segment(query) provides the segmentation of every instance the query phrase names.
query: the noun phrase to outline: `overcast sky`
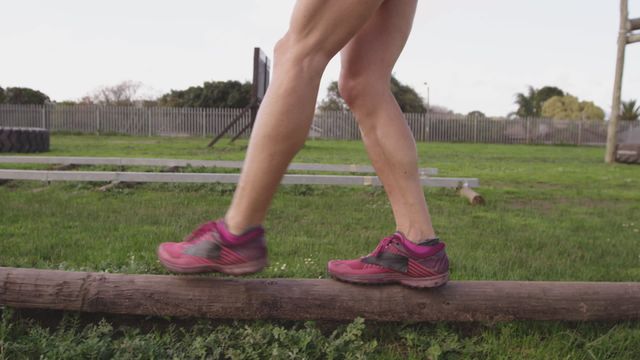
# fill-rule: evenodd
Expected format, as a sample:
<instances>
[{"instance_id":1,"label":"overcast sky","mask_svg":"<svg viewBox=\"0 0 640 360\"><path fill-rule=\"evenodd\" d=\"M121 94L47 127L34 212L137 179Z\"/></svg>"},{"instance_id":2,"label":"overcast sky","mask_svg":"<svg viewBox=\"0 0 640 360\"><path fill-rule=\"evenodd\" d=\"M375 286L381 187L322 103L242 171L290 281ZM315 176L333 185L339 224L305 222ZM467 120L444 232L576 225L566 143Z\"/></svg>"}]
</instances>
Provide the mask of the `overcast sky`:
<instances>
[{"instance_id":1,"label":"overcast sky","mask_svg":"<svg viewBox=\"0 0 640 360\"><path fill-rule=\"evenodd\" d=\"M274 44L285 31L294 1L290 0L210 0L206 1L122 0L101 1L81 0L0 0L0 87L23 86L39 89L57 101L78 99L100 86L131 80L143 82L147 95L159 95L172 89L182 89L211 80L251 80L252 50L254 46L262 47L271 57ZM613 81L619 13L618 0L420 0L412 34L394 72L399 80L412 86L426 99L428 82L431 103L441 105L462 113L478 109L490 115L505 115L514 109L514 93L526 91L527 86L555 85L585 100L591 100L609 112ZM627 47L623 99L640 99L640 43ZM324 73L320 98L324 97L328 83L338 78L339 64L336 57ZM630 0L631 17L640 17L640 0Z\"/></svg>"}]
</instances>

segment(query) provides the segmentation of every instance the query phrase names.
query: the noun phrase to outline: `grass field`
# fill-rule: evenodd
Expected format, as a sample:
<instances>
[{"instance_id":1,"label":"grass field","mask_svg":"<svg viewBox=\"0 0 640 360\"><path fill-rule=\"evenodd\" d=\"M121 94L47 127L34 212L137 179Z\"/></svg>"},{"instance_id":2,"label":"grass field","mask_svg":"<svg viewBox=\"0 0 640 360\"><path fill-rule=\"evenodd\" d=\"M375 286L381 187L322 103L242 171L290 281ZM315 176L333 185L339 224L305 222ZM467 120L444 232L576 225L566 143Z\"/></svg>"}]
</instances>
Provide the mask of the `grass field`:
<instances>
[{"instance_id":1,"label":"grass field","mask_svg":"<svg viewBox=\"0 0 640 360\"><path fill-rule=\"evenodd\" d=\"M482 183L479 192L488 200L485 207L472 207L448 189L425 189L437 232L448 245L453 279L628 281L640 281L640 166L604 165L602 148L510 145L422 143L418 145L422 167L439 167L440 176L478 177ZM103 323L78 324L72 314L57 328L48 330L5 310L0 328L0 358L27 357L78 358L100 353L123 358L148 358L155 351L161 358L173 351L168 358L203 358L201 352L215 355L217 350L233 358L250 358L256 350L280 358L340 358L361 355L366 358L431 358L640 359L640 323L586 324L516 322L504 324L364 325L359 322L328 330L317 324L244 322L236 324L201 323L194 327L159 328L152 331ZM0 187L0 266L9 266L138 273L165 273L156 260L154 250L159 242L178 240L204 220L222 216L232 196L233 185L148 184L130 188L118 188L105 193L94 191L101 184L12 182ZM271 266L257 277L326 277L325 263L332 258L356 257L370 252L380 238L394 231L390 208L382 189L359 187L283 186L275 198L267 223ZM53 135L51 156L108 156L242 160L247 142L207 149L203 138L144 138L120 136ZM363 164L369 163L361 142L309 141L294 160L300 162Z\"/></svg>"}]
</instances>

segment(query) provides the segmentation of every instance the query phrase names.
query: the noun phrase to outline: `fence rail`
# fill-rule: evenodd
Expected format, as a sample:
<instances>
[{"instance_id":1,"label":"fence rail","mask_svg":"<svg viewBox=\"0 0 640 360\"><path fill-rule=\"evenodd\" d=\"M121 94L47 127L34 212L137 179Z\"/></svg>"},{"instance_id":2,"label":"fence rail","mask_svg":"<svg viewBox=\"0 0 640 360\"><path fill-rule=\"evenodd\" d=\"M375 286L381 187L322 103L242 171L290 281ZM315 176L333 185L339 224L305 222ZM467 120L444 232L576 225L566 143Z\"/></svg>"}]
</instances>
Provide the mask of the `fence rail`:
<instances>
[{"instance_id":1,"label":"fence rail","mask_svg":"<svg viewBox=\"0 0 640 360\"><path fill-rule=\"evenodd\" d=\"M84 105L71 106L63 105L0 105L0 126L41 127L56 131L105 134L111 133L150 136L197 136L210 137L218 133L241 113L242 109L220 108L199 108L131 107ZM513 119L501 119L418 113L409 113L404 115L417 141L467 142L474 143L604 145L606 141L607 124L602 121L555 120L535 118ZM349 112L325 112L316 114L309 136L314 138L335 139L360 139L360 132L353 115ZM619 137L623 139L640 134L640 121L620 122L618 127ZM232 133L236 133L250 121L250 114L246 113L232 129Z\"/></svg>"}]
</instances>

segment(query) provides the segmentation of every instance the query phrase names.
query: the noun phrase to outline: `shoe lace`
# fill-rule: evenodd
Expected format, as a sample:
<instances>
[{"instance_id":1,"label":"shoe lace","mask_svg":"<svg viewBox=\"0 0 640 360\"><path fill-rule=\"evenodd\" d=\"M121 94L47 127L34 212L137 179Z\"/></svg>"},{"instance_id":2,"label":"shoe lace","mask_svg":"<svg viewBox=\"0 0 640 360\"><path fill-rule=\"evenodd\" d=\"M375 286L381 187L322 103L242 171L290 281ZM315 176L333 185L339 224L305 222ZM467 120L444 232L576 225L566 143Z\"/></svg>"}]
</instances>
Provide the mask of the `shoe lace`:
<instances>
[{"instance_id":1,"label":"shoe lace","mask_svg":"<svg viewBox=\"0 0 640 360\"><path fill-rule=\"evenodd\" d=\"M201 236L208 232L215 229L216 225L214 221L210 221L201 225L189 235L187 237L184 241L188 243L192 243L193 242Z\"/></svg>"},{"instance_id":2,"label":"shoe lace","mask_svg":"<svg viewBox=\"0 0 640 360\"><path fill-rule=\"evenodd\" d=\"M399 239L399 235L395 234L394 235L383 238L378 245L374 250L369 256L377 256L381 253L395 240Z\"/></svg>"}]
</instances>

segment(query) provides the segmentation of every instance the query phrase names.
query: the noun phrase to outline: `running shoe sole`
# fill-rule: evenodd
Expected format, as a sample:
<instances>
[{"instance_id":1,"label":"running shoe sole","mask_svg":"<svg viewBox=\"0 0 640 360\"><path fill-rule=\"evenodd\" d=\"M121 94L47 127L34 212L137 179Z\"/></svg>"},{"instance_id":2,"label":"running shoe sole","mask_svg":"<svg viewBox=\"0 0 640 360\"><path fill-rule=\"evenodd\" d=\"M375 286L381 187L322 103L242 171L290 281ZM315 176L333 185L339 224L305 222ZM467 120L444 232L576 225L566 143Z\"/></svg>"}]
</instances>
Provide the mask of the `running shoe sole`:
<instances>
[{"instance_id":1,"label":"running shoe sole","mask_svg":"<svg viewBox=\"0 0 640 360\"><path fill-rule=\"evenodd\" d=\"M449 272L435 276L418 278L409 277L403 274L366 275L342 275L330 274L332 278L340 281L357 284L374 285L378 285L398 283L413 288L435 288L445 285L449 279Z\"/></svg>"},{"instance_id":2,"label":"running shoe sole","mask_svg":"<svg viewBox=\"0 0 640 360\"><path fill-rule=\"evenodd\" d=\"M178 273L193 273L216 272L237 276L250 274L258 272L268 266L268 259L265 258L239 264L223 265L212 264L210 265L185 266L172 263L166 257L161 255L160 249L158 249L158 257L162 265L171 272Z\"/></svg>"}]
</instances>

